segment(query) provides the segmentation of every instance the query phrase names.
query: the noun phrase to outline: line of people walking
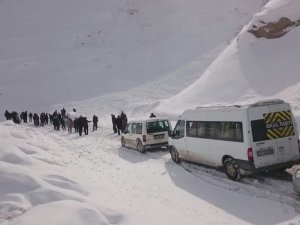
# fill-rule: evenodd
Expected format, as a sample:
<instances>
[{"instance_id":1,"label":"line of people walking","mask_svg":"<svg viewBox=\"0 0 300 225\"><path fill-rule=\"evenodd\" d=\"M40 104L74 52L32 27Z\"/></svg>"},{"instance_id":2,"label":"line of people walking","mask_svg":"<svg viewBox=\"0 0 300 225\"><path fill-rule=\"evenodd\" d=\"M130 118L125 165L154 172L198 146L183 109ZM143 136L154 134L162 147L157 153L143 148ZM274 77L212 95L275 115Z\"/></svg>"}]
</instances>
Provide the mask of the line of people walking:
<instances>
[{"instance_id":1,"label":"line of people walking","mask_svg":"<svg viewBox=\"0 0 300 225\"><path fill-rule=\"evenodd\" d=\"M19 115L16 111L9 112L6 110L4 114L7 120L13 120L14 123L19 124L22 122L27 123L27 119L29 118L29 122L33 122L34 126L41 126L48 125L49 123L53 124L54 130L60 130L60 128L65 131L68 127L68 132L72 134L72 128L74 128L76 133L77 131L81 137L83 131L85 135L88 135L90 121L86 117L80 116L73 119L72 120L71 116L66 114L66 110L63 108L60 113L55 110L53 114L47 113L41 113L40 116L36 113L32 114L31 111L27 116L27 111L23 112ZM98 128L98 117L94 114L92 119L93 125L93 131L96 131ZM76 113L76 109L73 109L73 112Z\"/></svg>"}]
</instances>

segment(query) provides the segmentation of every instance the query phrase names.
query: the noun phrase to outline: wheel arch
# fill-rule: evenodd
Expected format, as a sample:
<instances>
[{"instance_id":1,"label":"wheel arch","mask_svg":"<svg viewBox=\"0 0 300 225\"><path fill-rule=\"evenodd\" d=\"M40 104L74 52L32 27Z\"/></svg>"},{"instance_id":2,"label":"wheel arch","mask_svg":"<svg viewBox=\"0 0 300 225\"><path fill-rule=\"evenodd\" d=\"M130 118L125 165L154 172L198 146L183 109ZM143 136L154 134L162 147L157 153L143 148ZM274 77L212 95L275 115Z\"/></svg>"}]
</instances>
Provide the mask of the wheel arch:
<instances>
[{"instance_id":1,"label":"wheel arch","mask_svg":"<svg viewBox=\"0 0 300 225\"><path fill-rule=\"evenodd\" d=\"M224 165L225 160L229 158L235 159L231 156L229 155L224 155L222 158L222 165Z\"/></svg>"}]
</instances>

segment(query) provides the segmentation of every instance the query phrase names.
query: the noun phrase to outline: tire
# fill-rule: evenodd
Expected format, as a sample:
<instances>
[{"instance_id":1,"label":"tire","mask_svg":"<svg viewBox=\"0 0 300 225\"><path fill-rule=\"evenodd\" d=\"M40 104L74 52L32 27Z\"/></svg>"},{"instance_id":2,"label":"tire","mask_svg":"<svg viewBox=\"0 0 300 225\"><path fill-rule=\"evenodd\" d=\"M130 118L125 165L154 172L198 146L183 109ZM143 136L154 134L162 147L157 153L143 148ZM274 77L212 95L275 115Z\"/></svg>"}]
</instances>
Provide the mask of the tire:
<instances>
[{"instance_id":1,"label":"tire","mask_svg":"<svg viewBox=\"0 0 300 225\"><path fill-rule=\"evenodd\" d=\"M138 140L137 142L137 146L136 147L137 151L141 153L145 153L146 149L145 151L145 148L141 142L141 141Z\"/></svg>"},{"instance_id":2,"label":"tire","mask_svg":"<svg viewBox=\"0 0 300 225\"><path fill-rule=\"evenodd\" d=\"M179 163L180 161L180 159L179 154L177 150L173 145L170 149L170 152L172 160L176 163Z\"/></svg>"},{"instance_id":3,"label":"tire","mask_svg":"<svg viewBox=\"0 0 300 225\"><path fill-rule=\"evenodd\" d=\"M122 147L126 147L125 140L125 138L123 136L121 139L121 145Z\"/></svg>"},{"instance_id":4,"label":"tire","mask_svg":"<svg viewBox=\"0 0 300 225\"><path fill-rule=\"evenodd\" d=\"M233 158L226 158L224 162L224 166L225 172L228 178L234 181L238 181L241 177L240 169L237 163L236 162Z\"/></svg>"}]
</instances>

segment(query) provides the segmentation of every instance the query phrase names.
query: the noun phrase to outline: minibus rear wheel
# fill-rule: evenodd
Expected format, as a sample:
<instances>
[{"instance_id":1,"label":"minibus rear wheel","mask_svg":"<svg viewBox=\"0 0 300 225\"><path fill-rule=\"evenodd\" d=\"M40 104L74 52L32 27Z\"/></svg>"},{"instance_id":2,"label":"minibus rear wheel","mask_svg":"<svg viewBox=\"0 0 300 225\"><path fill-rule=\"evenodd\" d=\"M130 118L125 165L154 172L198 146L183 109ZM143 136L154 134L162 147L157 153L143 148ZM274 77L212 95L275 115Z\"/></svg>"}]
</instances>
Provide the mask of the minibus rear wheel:
<instances>
[{"instance_id":1,"label":"minibus rear wheel","mask_svg":"<svg viewBox=\"0 0 300 225\"><path fill-rule=\"evenodd\" d=\"M226 158L224 162L224 166L225 172L228 178L232 180L237 181L239 180L241 176L239 167L235 160L233 158L229 157L227 158Z\"/></svg>"},{"instance_id":2,"label":"minibus rear wheel","mask_svg":"<svg viewBox=\"0 0 300 225\"><path fill-rule=\"evenodd\" d=\"M170 149L170 152L172 160L176 163L179 163L180 161L179 155L177 150L173 145Z\"/></svg>"},{"instance_id":3,"label":"minibus rear wheel","mask_svg":"<svg viewBox=\"0 0 300 225\"><path fill-rule=\"evenodd\" d=\"M145 149L146 150L144 146L143 145L139 139L137 142L137 148L136 146L137 151L141 153L145 153Z\"/></svg>"}]
</instances>

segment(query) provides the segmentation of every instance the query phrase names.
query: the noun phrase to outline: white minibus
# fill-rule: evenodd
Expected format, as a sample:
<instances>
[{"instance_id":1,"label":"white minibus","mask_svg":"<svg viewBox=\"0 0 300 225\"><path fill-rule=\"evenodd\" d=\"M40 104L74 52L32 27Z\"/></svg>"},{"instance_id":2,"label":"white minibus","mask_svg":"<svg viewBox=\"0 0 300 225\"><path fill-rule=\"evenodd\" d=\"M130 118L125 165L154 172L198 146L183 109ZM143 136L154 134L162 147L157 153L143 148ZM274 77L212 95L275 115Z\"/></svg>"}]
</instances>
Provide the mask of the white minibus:
<instances>
[{"instance_id":1,"label":"white minibus","mask_svg":"<svg viewBox=\"0 0 300 225\"><path fill-rule=\"evenodd\" d=\"M125 147L137 149L138 152L143 153L147 150L145 149L164 147L168 145L168 135L171 130L171 124L168 118L150 118L150 119L130 121L121 137L121 143L122 147Z\"/></svg>"},{"instance_id":2,"label":"white minibus","mask_svg":"<svg viewBox=\"0 0 300 225\"><path fill-rule=\"evenodd\" d=\"M235 180L239 180L241 176L250 173L269 170L283 170L289 168L299 162L300 156L299 137L296 123L289 104L279 99L261 101L253 104L241 106L236 105L232 106L201 107L191 110L187 110L182 114L169 138L169 149L172 159L177 163L182 159L216 167L223 167L229 179Z\"/></svg>"}]
</instances>

